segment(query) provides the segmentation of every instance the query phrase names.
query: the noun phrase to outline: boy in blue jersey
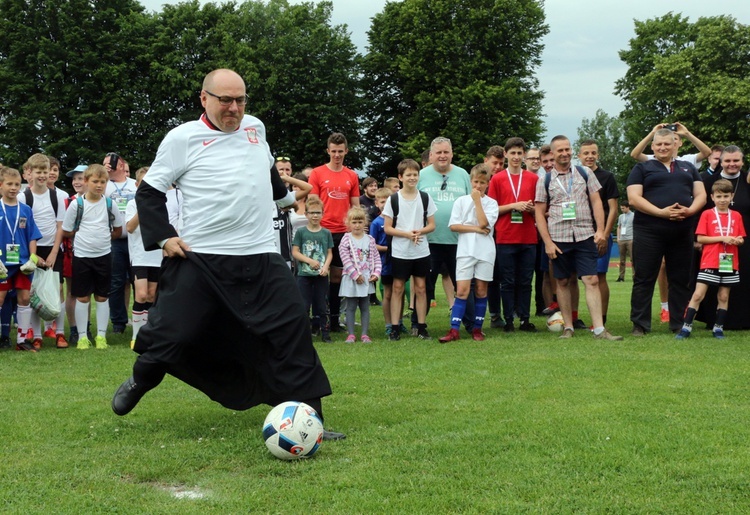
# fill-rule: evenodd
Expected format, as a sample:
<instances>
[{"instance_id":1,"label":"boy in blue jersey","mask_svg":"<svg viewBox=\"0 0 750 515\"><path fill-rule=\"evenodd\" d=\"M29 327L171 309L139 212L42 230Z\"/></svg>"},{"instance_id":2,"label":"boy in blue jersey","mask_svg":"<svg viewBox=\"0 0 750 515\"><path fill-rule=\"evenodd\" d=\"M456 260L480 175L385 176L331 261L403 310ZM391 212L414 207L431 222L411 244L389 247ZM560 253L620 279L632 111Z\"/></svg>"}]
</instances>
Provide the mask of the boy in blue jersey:
<instances>
[{"instance_id":1,"label":"boy in blue jersey","mask_svg":"<svg viewBox=\"0 0 750 515\"><path fill-rule=\"evenodd\" d=\"M1 216L0 227L0 306L2 305L9 290L16 290L18 305L17 309L18 335L16 350L37 352L30 340L25 339L31 323L30 291L31 281L29 274L33 272L37 242L42 236L34 221L31 208L24 204L19 203L17 198L21 187L21 176L18 170L3 167L0 171Z\"/></svg>"}]
</instances>

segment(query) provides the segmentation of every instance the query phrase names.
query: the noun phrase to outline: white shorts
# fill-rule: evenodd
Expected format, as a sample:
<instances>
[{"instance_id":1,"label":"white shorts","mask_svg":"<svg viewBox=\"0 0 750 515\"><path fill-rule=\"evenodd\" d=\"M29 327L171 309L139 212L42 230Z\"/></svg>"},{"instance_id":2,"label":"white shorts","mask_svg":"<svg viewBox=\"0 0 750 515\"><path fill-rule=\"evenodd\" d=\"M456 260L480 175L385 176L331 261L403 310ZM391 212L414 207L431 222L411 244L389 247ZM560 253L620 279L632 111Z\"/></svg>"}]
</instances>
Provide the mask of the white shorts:
<instances>
[{"instance_id":1,"label":"white shorts","mask_svg":"<svg viewBox=\"0 0 750 515\"><path fill-rule=\"evenodd\" d=\"M475 278L487 282L491 282L493 278L493 274L494 264L483 261L471 256L466 256L464 257L457 257L456 262L456 281L469 280Z\"/></svg>"}]
</instances>

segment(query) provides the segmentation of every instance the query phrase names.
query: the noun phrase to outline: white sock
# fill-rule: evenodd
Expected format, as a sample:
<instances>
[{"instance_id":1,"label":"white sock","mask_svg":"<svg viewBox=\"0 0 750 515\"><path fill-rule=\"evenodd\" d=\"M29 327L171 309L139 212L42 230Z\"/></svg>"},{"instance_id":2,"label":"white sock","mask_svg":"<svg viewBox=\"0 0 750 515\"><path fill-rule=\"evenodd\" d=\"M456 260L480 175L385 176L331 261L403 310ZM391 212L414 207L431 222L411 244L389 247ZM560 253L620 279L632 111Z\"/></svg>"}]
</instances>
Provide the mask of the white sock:
<instances>
[{"instance_id":1,"label":"white sock","mask_svg":"<svg viewBox=\"0 0 750 515\"><path fill-rule=\"evenodd\" d=\"M28 330L30 326L30 321L31 317L32 309L29 305L25 306L17 305L17 327L18 325L17 342L22 343Z\"/></svg>"},{"instance_id":2,"label":"white sock","mask_svg":"<svg viewBox=\"0 0 750 515\"><path fill-rule=\"evenodd\" d=\"M81 338L87 337L87 329L89 318L89 303L84 303L76 299L75 312L75 316L79 333Z\"/></svg>"},{"instance_id":3,"label":"white sock","mask_svg":"<svg viewBox=\"0 0 750 515\"><path fill-rule=\"evenodd\" d=\"M61 300L60 307L60 313L56 320L56 334L64 334L65 322L66 311L65 310L65 302Z\"/></svg>"},{"instance_id":4,"label":"white sock","mask_svg":"<svg viewBox=\"0 0 750 515\"><path fill-rule=\"evenodd\" d=\"M31 319L30 326L33 331L33 335L34 339L38 338L42 338L43 334L41 329L42 325L42 320L32 308L31 313Z\"/></svg>"},{"instance_id":5,"label":"white sock","mask_svg":"<svg viewBox=\"0 0 750 515\"><path fill-rule=\"evenodd\" d=\"M667 310L669 310L668 306L668 302L661 302L661 309L669 311Z\"/></svg>"},{"instance_id":6,"label":"white sock","mask_svg":"<svg viewBox=\"0 0 750 515\"><path fill-rule=\"evenodd\" d=\"M97 335L104 336L106 337L110 314L110 310L108 300L103 301L105 302L96 302Z\"/></svg>"},{"instance_id":7,"label":"white sock","mask_svg":"<svg viewBox=\"0 0 750 515\"><path fill-rule=\"evenodd\" d=\"M142 327L147 323L148 319L148 310L142 311L132 311L132 340L135 340L140 329Z\"/></svg>"}]
</instances>

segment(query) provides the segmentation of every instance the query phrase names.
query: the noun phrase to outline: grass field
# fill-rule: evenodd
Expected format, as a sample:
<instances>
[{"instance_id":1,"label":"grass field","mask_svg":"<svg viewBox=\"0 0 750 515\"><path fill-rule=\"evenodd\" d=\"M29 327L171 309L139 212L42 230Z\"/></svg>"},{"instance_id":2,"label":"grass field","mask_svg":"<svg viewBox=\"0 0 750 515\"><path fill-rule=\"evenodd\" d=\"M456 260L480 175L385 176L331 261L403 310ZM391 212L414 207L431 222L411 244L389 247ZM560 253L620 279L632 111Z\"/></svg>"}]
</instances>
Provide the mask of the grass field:
<instances>
[{"instance_id":1,"label":"grass field","mask_svg":"<svg viewBox=\"0 0 750 515\"><path fill-rule=\"evenodd\" d=\"M172 377L147 395L130 415L120 418L111 413L110 400L115 388L129 375L134 357L128 346L130 336L110 337L110 350L44 349L38 354L5 351L0 354L0 510L4 513L530 513L750 513L750 372L747 334L732 332L721 342L700 328L689 341L677 342L655 315L654 332L641 340L629 336L628 314L631 282L613 283L609 330L625 336L625 342L599 342L580 331L573 340L561 341L543 328L543 318L534 319L543 331L536 335L489 330L486 342L473 342L463 332L461 341L445 345L405 337L399 342L385 342L380 308L373 308L373 345L334 343L315 343L332 383L335 394L324 401L327 427L348 433L347 441L325 443L313 459L296 462L277 461L266 450L259 431L268 406L237 413L223 408ZM449 328L445 298L441 294L428 322L435 338Z\"/></svg>"}]
</instances>

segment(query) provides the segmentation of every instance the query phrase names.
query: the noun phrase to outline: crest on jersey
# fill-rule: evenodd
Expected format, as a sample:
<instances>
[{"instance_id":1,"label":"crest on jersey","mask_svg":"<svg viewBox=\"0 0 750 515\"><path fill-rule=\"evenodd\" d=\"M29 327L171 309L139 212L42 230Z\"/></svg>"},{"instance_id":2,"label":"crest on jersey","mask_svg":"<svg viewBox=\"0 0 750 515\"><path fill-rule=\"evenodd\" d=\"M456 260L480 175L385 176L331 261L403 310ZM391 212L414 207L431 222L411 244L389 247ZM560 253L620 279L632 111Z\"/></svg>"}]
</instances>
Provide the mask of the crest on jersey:
<instances>
[{"instance_id":1,"label":"crest on jersey","mask_svg":"<svg viewBox=\"0 0 750 515\"><path fill-rule=\"evenodd\" d=\"M258 144L257 131L255 128L245 128L246 134L250 143L254 144Z\"/></svg>"}]
</instances>

